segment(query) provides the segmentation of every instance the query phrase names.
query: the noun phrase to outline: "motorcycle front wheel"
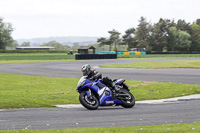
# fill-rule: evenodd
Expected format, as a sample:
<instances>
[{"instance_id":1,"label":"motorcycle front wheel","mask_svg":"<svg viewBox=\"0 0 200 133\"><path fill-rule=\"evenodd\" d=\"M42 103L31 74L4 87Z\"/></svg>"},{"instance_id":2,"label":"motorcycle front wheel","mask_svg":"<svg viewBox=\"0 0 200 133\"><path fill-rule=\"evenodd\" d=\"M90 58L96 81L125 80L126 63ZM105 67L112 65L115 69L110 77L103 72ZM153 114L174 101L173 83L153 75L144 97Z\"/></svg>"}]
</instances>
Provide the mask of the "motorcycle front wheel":
<instances>
[{"instance_id":1,"label":"motorcycle front wheel","mask_svg":"<svg viewBox=\"0 0 200 133\"><path fill-rule=\"evenodd\" d=\"M98 108L99 106L99 102L97 98L93 95L92 98L90 98L88 97L86 92L81 92L79 96L79 100L82 105L86 108L90 110L94 110Z\"/></svg>"},{"instance_id":2,"label":"motorcycle front wheel","mask_svg":"<svg viewBox=\"0 0 200 133\"><path fill-rule=\"evenodd\" d=\"M135 104L135 99L133 95L126 89L122 89L118 92L122 94L127 94L128 96L127 98L127 96L122 98L121 100L120 98L121 104L121 106L125 108L132 108Z\"/></svg>"}]
</instances>

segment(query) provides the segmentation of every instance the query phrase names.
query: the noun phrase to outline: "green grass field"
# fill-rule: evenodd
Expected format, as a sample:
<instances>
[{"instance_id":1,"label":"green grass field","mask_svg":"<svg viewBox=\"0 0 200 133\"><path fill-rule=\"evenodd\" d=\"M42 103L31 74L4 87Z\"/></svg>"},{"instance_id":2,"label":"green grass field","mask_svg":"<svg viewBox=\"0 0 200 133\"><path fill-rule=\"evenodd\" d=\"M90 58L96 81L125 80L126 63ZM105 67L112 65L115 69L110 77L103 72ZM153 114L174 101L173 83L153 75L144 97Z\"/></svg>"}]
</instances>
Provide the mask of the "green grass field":
<instances>
[{"instance_id":1,"label":"green grass field","mask_svg":"<svg viewBox=\"0 0 200 133\"><path fill-rule=\"evenodd\" d=\"M0 85L1 83L0 90L0 108L28 108L47 107L51 107L56 104L62 104L77 103L78 99L78 96L75 90L78 79L68 78L43 77L37 76L20 75L14 74L10 74L0 73Z\"/></svg>"},{"instance_id":2,"label":"green grass field","mask_svg":"<svg viewBox=\"0 0 200 133\"><path fill-rule=\"evenodd\" d=\"M153 126L145 126L127 127L108 127L90 128L77 128L61 129L43 130L15 130L11 131L11 130L4 131L0 131L0 133L199 133L200 131L200 122L194 123L182 124L183 122L181 121L176 124L155 125Z\"/></svg>"},{"instance_id":3,"label":"green grass field","mask_svg":"<svg viewBox=\"0 0 200 133\"><path fill-rule=\"evenodd\" d=\"M0 60L0 64L9 64L22 63L34 63L47 62L54 62L67 61L74 61L72 60L68 59L70 60Z\"/></svg>"},{"instance_id":4,"label":"green grass field","mask_svg":"<svg viewBox=\"0 0 200 133\"><path fill-rule=\"evenodd\" d=\"M75 78L50 77L38 76L20 75L14 74L0 73L0 109L17 108L29 108L48 107L52 107L57 104L79 104L78 95L76 91L76 86L79 79ZM187 95L200 93L200 85L183 84L173 83L150 82L148 81L125 81L130 87L131 92L135 97L136 100L145 100L150 99L148 100L157 99L168 98Z\"/></svg>"},{"instance_id":5,"label":"green grass field","mask_svg":"<svg viewBox=\"0 0 200 133\"><path fill-rule=\"evenodd\" d=\"M75 59L75 55L67 55L67 53L31 53L33 54L29 53L0 53L0 64L5 64L22 63L32 63L47 62L51 62L68 61L74 61Z\"/></svg>"},{"instance_id":6,"label":"green grass field","mask_svg":"<svg viewBox=\"0 0 200 133\"><path fill-rule=\"evenodd\" d=\"M75 57L74 55L69 55L66 53L0 53L0 60L70 60L68 59L72 60L73 59L74 61Z\"/></svg>"},{"instance_id":7,"label":"green grass field","mask_svg":"<svg viewBox=\"0 0 200 133\"><path fill-rule=\"evenodd\" d=\"M173 68L200 68L200 60L185 60L183 61L163 61L147 62L138 62L130 63L116 64L100 65L100 67L107 68L133 68L148 69L152 69Z\"/></svg>"}]
</instances>

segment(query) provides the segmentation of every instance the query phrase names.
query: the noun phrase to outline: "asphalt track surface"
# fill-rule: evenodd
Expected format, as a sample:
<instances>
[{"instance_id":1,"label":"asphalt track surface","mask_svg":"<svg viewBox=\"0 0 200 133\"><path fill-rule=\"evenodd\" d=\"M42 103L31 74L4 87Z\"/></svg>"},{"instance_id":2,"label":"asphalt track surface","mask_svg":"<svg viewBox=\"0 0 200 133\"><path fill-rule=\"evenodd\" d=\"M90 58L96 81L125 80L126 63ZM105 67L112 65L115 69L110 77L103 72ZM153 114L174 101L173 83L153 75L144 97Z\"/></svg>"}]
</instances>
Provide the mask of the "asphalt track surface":
<instances>
[{"instance_id":1,"label":"asphalt track surface","mask_svg":"<svg viewBox=\"0 0 200 133\"><path fill-rule=\"evenodd\" d=\"M116 107L101 107L97 110L93 111L90 111L84 108L73 109L53 108L26 109L20 109L0 110L0 129L3 130L31 129L61 129L66 128L89 127L109 127L116 126L114 127L125 126L142 126L147 125L168 124L189 123L196 122L200 121L200 115L199 117L200 109L200 104L199 100L193 100L191 101L184 101L175 103L157 104L136 104L133 108L129 109L125 109L120 106Z\"/></svg>"},{"instance_id":2,"label":"asphalt track surface","mask_svg":"<svg viewBox=\"0 0 200 133\"><path fill-rule=\"evenodd\" d=\"M26 109L0 109L0 130L4 130L31 129L58 129L69 128L86 127L90 127L133 126L155 125L160 124L168 124L189 123L196 122L200 121L200 104L199 100L191 100L189 101L181 101L172 103L158 104L136 104L133 108L129 109L125 109L120 106L112 107L101 107L97 110L93 111L90 111L84 108L73 108L69 109L59 108L48 108ZM199 69L128 69L104 69L95 67L102 64L134 62L163 61L170 60L200 60L200 58L196 58L194 59L139 59L117 60L99 60L81 61L59 62L47 63L13 64L0 65L0 72L33 75L47 76L60 77L75 77L79 78L81 75L80 71L80 67L84 64L88 63L101 72L104 76L108 76L112 78L121 78L133 80L152 81L172 82L194 84L199 84L200 78L200 73Z\"/></svg>"},{"instance_id":3,"label":"asphalt track surface","mask_svg":"<svg viewBox=\"0 0 200 133\"><path fill-rule=\"evenodd\" d=\"M80 69L83 64L89 64L95 69L103 74L103 76L107 76L113 79L116 78L122 78L128 80L152 81L169 82L181 83L194 84L200 84L200 69L187 69L189 68L183 69L185 68L179 69L145 69L125 69L104 68L100 68L96 67L99 65L106 64L128 63L131 62L143 62L164 61L189 60L200 60L200 58L191 58L189 59L129 59L107 60L91 60L75 61L57 62L39 63L35 63L13 64L6 64L0 65L0 72L11 73L21 74L34 75L44 76L61 77L70 77L79 78L81 77L81 73Z\"/></svg>"}]
</instances>

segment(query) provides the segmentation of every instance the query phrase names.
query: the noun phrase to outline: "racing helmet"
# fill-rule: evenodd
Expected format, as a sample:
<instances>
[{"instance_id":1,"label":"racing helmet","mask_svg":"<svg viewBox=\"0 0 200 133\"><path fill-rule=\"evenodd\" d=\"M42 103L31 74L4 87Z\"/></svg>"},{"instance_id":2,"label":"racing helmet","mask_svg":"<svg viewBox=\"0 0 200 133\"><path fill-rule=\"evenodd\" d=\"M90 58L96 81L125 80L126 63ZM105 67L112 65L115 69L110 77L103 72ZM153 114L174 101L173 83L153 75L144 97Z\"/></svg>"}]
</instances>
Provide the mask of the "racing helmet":
<instances>
[{"instance_id":1,"label":"racing helmet","mask_svg":"<svg viewBox=\"0 0 200 133\"><path fill-rule=\"evenodd\" d=\"M83 76L88 76L91 72L91 66L87 64L86 64L82 66L81 69L81 70L83 74Z\"/></svg>"}]
</instances>

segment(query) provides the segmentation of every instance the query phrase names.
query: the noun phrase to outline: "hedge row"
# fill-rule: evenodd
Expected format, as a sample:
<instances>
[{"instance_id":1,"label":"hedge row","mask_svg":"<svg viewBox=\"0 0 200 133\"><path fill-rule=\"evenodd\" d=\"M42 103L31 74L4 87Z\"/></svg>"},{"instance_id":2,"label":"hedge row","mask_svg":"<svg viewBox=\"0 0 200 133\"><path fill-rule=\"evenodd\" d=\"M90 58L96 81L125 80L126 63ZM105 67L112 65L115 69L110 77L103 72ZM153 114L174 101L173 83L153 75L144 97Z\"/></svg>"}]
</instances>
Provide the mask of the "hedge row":
<instances>
[{"instance_id":1,"label":"hedge row","mask_svg":"<svg viewBox=\"0 0 200 133\"><path fill-rule=\"evenodd\" d=\"M0 50L0 53L67 53L70 51L64 50Z\"/></svg>"}]
</instances>

